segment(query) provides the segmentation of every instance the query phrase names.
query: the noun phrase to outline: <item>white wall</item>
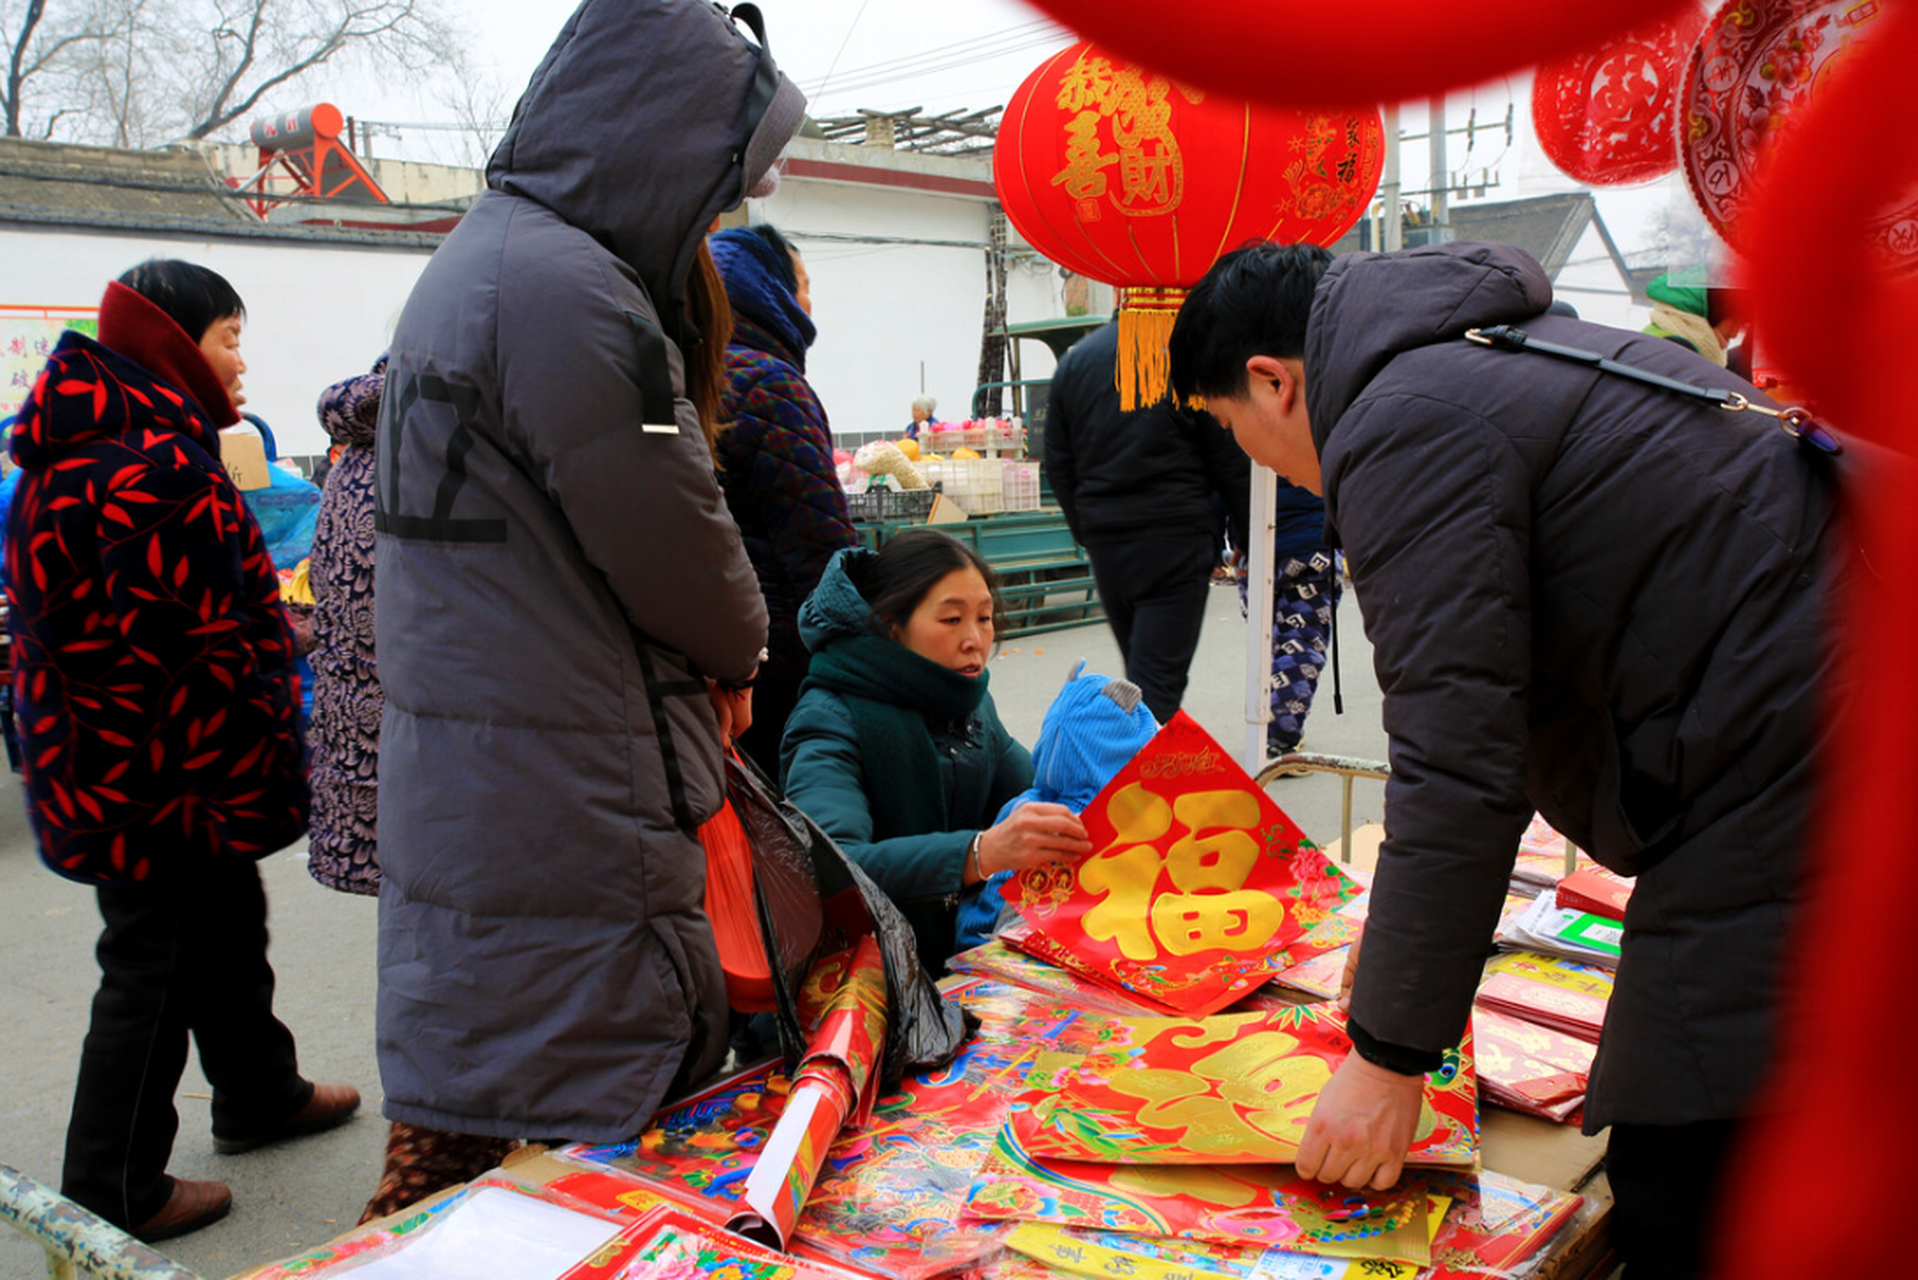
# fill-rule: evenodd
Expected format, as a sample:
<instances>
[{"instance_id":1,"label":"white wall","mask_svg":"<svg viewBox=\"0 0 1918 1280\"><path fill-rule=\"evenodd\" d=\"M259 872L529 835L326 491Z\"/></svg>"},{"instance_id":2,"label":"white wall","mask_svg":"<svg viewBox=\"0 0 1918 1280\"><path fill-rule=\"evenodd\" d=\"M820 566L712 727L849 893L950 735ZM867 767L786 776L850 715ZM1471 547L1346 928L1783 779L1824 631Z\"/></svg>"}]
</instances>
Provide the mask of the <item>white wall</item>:
<instances>
[{"instance_id":1,"label":"white wall","mask_svg":"<svg viewBox=\"0 0 1918 1280\"><path fill-rule=\"evenodd\" d=\"M425 251L311 245L281 241L220 241L85 233L0 226L0 261L8 264L0 283L0 303L41 306L96 306L108 282L147 257L174 257L200 263L227 277L247 304L248 318L243 337L245 410L263 418L273 428L282 454L322 453L329 444L314 415L318 393L334 382L367 370L385 348L405 301L429 257Z\"/></svg>"},{"instance_id":2,"label":"white wall","mask_svg":"<svg viewBox=\"0 0 1918 1280\"><path fill-rule=\"evenodd\" d=\"M819 336L808 357L807 373L839 437L868 432L899 433L911 419L910 402L922 393L935 397L942 420L967 417L976 384L987 286L985 248L991 206L980 199L788 177L773 198L749 202L749 218L774 224L791 237L807 263ZM1016 260L1008 275L1008 313L1012 323L1064 315L1060 277L1049 263ZM1021 351L1024 377L1046 377L1053 361L1041 344L1025 343ZM968 247L824 240L809 232L895 240L957 241Z\"/></svg>"}]
</instances>

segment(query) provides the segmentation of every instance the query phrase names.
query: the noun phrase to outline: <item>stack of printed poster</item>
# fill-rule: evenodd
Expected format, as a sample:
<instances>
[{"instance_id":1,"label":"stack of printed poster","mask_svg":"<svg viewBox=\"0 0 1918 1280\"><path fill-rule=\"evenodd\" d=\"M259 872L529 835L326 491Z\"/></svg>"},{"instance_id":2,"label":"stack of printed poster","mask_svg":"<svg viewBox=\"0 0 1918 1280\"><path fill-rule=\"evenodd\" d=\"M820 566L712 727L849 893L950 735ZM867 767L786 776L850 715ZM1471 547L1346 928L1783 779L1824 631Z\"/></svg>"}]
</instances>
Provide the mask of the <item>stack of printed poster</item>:
<instances>
[{"instance_id":1,"label":"stack of printed poster","mask_svg":"<svg viewBox=\"0 0 1918 1280\"><path fill-rule=\"evenodd\" d=\"M1633 884L1578 853L1574 871L1564 873L1565 840L1536 818L1521 848L1506 914L1497 933L1501 954L1489 962L1475 1002L1474 1033L1485 1100L1519 1111L1570 1125L1580 1122L1592 1063L1612 989Z\"/></svg>"}]
</instances>

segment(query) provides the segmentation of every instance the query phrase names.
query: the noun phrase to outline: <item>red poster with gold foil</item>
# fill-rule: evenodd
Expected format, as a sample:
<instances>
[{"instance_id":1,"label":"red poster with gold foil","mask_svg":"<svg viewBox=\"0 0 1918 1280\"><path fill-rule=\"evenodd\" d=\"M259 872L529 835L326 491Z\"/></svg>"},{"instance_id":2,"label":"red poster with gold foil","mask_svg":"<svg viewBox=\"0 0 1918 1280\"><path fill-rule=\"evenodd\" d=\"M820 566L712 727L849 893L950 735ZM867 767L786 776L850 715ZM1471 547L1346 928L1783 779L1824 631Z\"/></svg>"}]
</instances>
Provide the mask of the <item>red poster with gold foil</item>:
<instances>
[{"instance_id":1,"label":"red poster with gold foil","mask_svg":"<svg viewBox=\"0 0 1918 1280\"><path fill-rule=\"evenodd\" d=\"M1171 1164L1285 1163L1293 1161L1319 1093L1351 1049L1343 1015L1330 1003L1198 1019L1105 1018L1112 1037L1084 1055L1040 1054L1026 1076L1026 1089L1009 1121L1024 1149L1036 1157L1106 1163ZM1470 1166L1478 1151L1477 1088L1469 1034L1426 1081L1423 1106L1406 1162L1414 1166Z\"/></svg>"},{"instance_id":2,"label":"red poster with gold foil","mask_svg":"<svg viewBox=\"0 0 1918 1280\"><path fill-rule=\"evenodd\" d=\"M1010 880L1005 895L1042 936L1078 959L1082 972L1187 1016L1203 1016L1227 1007L1270 979L1280 953L1359 892L1359 887L1331 863L1213 739L1181 712L1108 784L1082 815L1095 851L1081 862L1028 869Z\"/></svg>"}]
</instances>

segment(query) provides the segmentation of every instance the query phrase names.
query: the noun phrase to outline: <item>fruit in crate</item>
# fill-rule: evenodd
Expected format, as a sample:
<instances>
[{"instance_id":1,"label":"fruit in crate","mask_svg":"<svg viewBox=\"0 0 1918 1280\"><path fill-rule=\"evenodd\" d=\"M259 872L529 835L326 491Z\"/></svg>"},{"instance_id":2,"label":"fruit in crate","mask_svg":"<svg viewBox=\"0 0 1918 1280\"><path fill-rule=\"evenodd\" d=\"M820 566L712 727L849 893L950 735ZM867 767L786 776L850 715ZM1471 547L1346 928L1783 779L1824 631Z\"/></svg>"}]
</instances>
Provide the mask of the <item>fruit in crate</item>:
<instances>
[{"instance_id":1,"label":"fruit in crate","mask_svg":"<svg viewBox=\"0 0 1918 1280\"><path fill-rule=\"evenodd\" d=\"M953 460L977 460L982 457L979 453L970 448L962 446L954 451L952 455Z\"/></svg>"},{"instance_id":2,"label":"fruit in crate","mask_svg":"<svg viewBox=\"0 0 1918 1280\"><path fill-rule=\"evenodd\" d=\"M921 451L919 442L911 437L905 437L897 441L897 446L907 459L917 462L921 457Z\"/></svg>"}]
</instances>

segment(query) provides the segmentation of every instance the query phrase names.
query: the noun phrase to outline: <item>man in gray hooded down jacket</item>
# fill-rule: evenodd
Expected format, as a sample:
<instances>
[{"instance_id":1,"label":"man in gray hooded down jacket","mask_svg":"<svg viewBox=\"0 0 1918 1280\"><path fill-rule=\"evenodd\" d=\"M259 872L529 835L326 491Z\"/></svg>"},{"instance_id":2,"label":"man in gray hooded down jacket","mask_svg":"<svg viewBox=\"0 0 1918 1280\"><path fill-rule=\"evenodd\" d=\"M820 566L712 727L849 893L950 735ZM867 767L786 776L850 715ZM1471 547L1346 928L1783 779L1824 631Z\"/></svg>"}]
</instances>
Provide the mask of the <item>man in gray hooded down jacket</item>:
<instances>
[{"instance_id":1,"label":"man in gray hooded down jacket","mask_svg":"<svg viewBox=\"0 0 1918 1280\"><path fill-rule=\"evenodd\" d=\"M1833 717L1829 597L1842 573L1836 463L1752 415L1730 415L1686 396L1534 352L1497 350L1466 340L1467 330L1503 324L1685 383L1758 395L1738 379L1670 343L1547 314L1552 288L1534 260L1502 246L1456 244L1334 261L1315 247L1254 246L1224 257L1191 293L1172 337L1173 380L1181 395L1198 393L1253 457L1322 496L1347 555L1376 663L1390 748L1384 841L1350 1002L1353 1053L1323 1091L1298 1154L1302 1175L1382 1188L1395 1181L1419 1115L1420 1078L1465 1031L1521 835L1534 807L1605 865L1638 879L1625 920L1623 955L1589 1089L1586 1130L1610 1126L1617 1243L1633 1278L1696 1275L1723 1156L1771 1057L1787 931L1798 897L1817 749Z\"/></svg>"},{"instance_id":2,"label":"man in gray hooded down jacket","mask_svg":"<svg viewBox=\"0 0 1918 1280\"><path fill-rule=\"evenodd\" d=\"M539 66L489 167L488 188L431 260L404 310L391 349L377 449L377 643L385 694L378 815L381 851L378 1048L389 1119L466 1134L620 1140L640 1130L671 1087L715 1071L727 1048L725 984L703 902L705 859L693 832L723 801L721 729L706 681L748 682L766 638L766 615L753 572L718 489L685 371L697 352L684 305L701 237L763 177L800 121L804 99L718 7L701 0L584 0Z\"/></svg>"}]
</instances>

